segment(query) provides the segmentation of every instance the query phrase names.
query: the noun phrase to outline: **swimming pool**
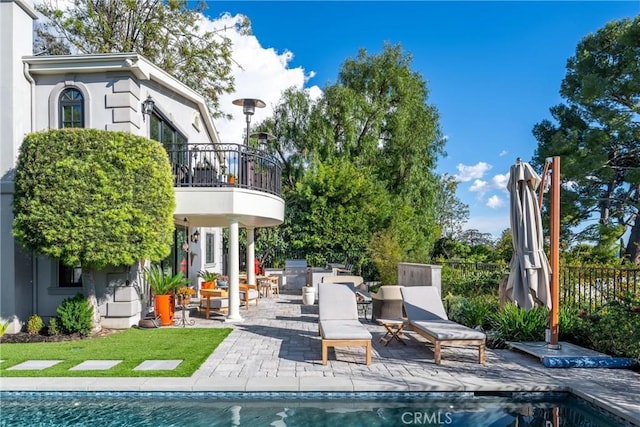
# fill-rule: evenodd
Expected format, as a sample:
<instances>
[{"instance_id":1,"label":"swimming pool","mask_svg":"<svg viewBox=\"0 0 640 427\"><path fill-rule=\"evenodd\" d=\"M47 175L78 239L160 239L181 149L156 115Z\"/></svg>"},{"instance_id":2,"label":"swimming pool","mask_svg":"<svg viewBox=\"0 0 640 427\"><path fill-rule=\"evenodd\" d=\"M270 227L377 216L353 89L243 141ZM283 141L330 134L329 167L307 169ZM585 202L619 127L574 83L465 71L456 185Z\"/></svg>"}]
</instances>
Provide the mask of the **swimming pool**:
<instances>
[{"instance_id":1,"label":"swimming pool","mask_svg":"<svg viewBox=\"0 0 640 427\"><path fill-rule=\"evenodd\" d=\"M119 426L191 426L367 426L518 426L569 427L622 426L624 422L567 393L511 393L496 395L473 393L222 393L210 392L196 393L58 392L0 392L0 426Z\"/></svg>"}]
</instances>

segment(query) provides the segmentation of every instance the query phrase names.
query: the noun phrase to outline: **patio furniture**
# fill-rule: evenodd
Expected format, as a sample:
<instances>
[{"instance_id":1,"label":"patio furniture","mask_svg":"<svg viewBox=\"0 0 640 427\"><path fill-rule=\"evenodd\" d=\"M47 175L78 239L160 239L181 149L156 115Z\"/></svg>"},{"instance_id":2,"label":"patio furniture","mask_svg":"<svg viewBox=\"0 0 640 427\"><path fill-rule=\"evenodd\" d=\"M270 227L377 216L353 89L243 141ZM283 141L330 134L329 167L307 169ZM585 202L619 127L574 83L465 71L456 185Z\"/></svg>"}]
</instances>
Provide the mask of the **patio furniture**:
<instances>
[{"instance_id":1,"label":"patio furniture","mask_svg":"<svg viewBox=\"0 0 640 427\"><path fill-rule=\"evenodd\" d=\"M434 357L436 365L441 363L441 349L442 345L453 346L478 346L478 359L481 364L485 364L485 349L486 337L484 333L478 331L448 320L446 313L437 288L432 286L412 286L400 288L405 309L411 329L425 338L435 346Z\"/></svg>"},{"instance_id":2,"label":"patio furniture","mask_svg":"<svg viewBox=\"0 0 640 427\"><path fill-rule=\"evenodd\" d=\"M239 285L240 293L240 301L245 304L248 311L249 307L251 301L255 301L255 305L257 306L260 295L257 285L241 284Z\"/></svg>"},{"instance_id":3,"label":"patio furniture","mask_svg":"<svg viewBox=\"0 0 640 427\"><path fill-rule=\"evenodd\" d=\"M359 322L356 301L351 290L347 285L332 283L319 283L319 290L320 299L319 304L319 334L322 338L322 364L326 366L328 358L328 348L341 346L350 347L365 347L367 365L371 365L371 344L372 336L364 326Z\"/></svg>"},{"instance_id":4,"label":"patio furniture","mask_svg":"<svg viewBox=\"0 0 640 427\"><path fill-rule=\"evenodd\" d=\"M384 343L385 346L387 346L389 342L395 339L404 345L407 345L400 337L404 331L405 320L401 318L387 319L380 318L376 319L379 324L384 327L387 331L384 336L380 338L379 342Z\"/></svg>"},{"instance_id":5,"label":"patio furniture","mask_svg":"<svg viewBox=\"0 0 640 427\"><path fill-rule=\"evenodd\" d=\"M371 294L372 302L372 320L377 320L382 318L386 319L401 318L405 317L403 308L402 297L400 290L401 286L391 285L381 286L377 292Z\"/></svg>"},{"instance_id":6,"label":"patio furniture","mask_svg":"<svg viewBox=\"0 0 640 427\"><path fill-rule=\"evenodd\" d=\"M221 289L200 289L200 300L199 309L200 311L204 310L206 319L210 319L210 314L212 310L217 312L226 313L228 310L228 291Z\"/></svg>"},{"instance_id":7,"label":"patio furniture","mask_svg":"<svg viewBox=\"0 0 640 427\"><path fill-rule=\"evenodd\" d=\"M338 275L334 276L324 276L321 283L335 283L344 284L348 286L356 296L356 300L358 311L363 313L363 317L367 320L367 314L372 304L371 294L366 290L366 286L362 277L361 276L343 275Z\"/></svg>"},{"instance_id":8,"label":"patio furniture","mask_svg":"<svg viewBox=\"0 0 640 427\"><path fill-rule=\"evenodd\" d=\"M280 294L279 283L279 277L274 275L273 275L267 277L270 283L270 287L271 295L273 296L277 294L279 298Z\"/></svg>"}]
</instances>

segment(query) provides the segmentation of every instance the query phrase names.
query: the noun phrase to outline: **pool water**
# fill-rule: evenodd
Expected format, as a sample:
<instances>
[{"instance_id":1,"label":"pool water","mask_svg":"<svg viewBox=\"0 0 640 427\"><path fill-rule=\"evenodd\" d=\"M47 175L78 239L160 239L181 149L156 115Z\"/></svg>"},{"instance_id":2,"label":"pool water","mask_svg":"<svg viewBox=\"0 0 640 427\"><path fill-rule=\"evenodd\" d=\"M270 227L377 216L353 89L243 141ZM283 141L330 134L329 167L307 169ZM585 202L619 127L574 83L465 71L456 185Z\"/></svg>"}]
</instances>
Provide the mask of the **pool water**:
<instances>
[{"instance_id":1,"label":"pool water","mask_svg":"<svg viewBox=\"0 0 640 427\"><path fill-rule=\"evenodd\" d=\"M547 427L590 426L622 426L624 422L566 393L516 393L500 396L469 393L158 393L0 392L0 426L23 426L119 426L187 426L191 427L206 426L367 426L536 426Z\"/></svg>"}]
</instances>

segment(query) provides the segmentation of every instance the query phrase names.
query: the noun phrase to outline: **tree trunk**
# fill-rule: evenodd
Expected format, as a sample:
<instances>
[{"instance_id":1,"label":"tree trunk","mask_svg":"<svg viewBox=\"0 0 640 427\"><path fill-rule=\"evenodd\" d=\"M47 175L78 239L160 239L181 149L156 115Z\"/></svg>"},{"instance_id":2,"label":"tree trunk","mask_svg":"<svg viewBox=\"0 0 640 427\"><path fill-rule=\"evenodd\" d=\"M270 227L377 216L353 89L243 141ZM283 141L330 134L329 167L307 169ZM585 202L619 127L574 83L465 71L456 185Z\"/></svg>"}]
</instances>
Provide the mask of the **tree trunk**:
<instances>
[{"instance_id":1,"label":"tree trunk","mask_svg":"<svg viewBox=\"0 0 640 427\"><path fill-rule=\"evenodd\" d=\"M93 311L93 324L92 333L98 332L102 329L101 324L101 318L98 307L95 284L94 277L94 269L83 266L82 271L82 279L84 295L86 296Z\"/></svg>"},{"instance_id":2,"label":"tree trunk","mask_svg":"<svg viewBox=\"0 0 640 427\"><path fill-rule=\"evenodd\" d=\"M640 264L640 215L636 215L635 221L630 233L629 241L626 247L625 253L625 257L630 261L635 264Z\"/></svg>"}]
</instances>

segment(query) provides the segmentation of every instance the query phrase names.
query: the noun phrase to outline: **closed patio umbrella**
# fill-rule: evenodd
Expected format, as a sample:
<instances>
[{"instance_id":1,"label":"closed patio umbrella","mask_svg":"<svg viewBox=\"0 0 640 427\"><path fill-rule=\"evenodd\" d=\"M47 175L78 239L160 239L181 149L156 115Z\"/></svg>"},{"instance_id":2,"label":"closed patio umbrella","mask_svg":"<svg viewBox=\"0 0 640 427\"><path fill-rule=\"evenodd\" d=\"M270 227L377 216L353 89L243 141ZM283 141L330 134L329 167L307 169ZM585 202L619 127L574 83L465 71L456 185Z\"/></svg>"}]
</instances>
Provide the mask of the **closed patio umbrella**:
<instances>
[{"instance_id":1,"label":"closed patio umbrella","mask_svg":"<svg viewBox=\"0 0 640 427\"><path fill-rule=\"evenodd\" d=\"M515 165L511 166L508 187L510 195L510 220L514 252L510 265L510 272L506 288L507 296L525 310L530 310L537 304L551 308L550 283L550 265L543 248L543 232L540 209L537 203L535 192L541 181L540 177L529 164L518 159Z\"/></svg>"}]
</instances>

